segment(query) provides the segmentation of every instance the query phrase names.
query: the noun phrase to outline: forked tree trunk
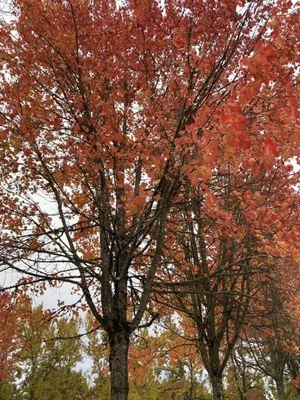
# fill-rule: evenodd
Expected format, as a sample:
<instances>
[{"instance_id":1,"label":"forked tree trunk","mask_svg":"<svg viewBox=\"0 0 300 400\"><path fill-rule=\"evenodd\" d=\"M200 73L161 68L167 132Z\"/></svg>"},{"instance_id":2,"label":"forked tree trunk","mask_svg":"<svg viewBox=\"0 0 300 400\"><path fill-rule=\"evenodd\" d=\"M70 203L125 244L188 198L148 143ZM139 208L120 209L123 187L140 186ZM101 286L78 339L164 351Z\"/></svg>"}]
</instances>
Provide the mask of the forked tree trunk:
<instances>
[{"instance_id":1,"label":"forked tree trunk","mask_svg":"<svg viewBox=\"0 0 300 400\"><path fill-rule=\"evenodd\" d=\"M223 385L222 376L220 376L210 375L210 379L212 387L213 395L214 400L224 400L224 396Z\"/></svg>"},{"instance_id":2,"label":"forked tree trunk","mask_svg":"<svg viewBox=\"0 0 300 400\"><path fill-rule=\"evenodd\" d=\"M128 394L129 390L128 381L128 360L129 338L129 334L125 330L121 330L113 333L109 335L110 351L109 362L110 366L111 378L111 400L128 400Z\"/></svg>"}]
</instances>

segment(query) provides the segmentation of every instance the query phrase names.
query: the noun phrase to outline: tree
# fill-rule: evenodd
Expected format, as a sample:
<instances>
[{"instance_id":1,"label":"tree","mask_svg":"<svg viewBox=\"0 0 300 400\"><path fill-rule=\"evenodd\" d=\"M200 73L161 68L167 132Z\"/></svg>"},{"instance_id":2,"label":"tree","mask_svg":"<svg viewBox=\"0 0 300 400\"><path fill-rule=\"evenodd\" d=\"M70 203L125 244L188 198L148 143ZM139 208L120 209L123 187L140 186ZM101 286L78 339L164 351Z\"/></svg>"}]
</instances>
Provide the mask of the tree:
<instances>
[{"instance_id":1,"label":"tree","mask_svg":"<svg viewBox=\"0 0 300 400\"><path fill-rule=\"evenodd\" d=\"M172 0L135 2L130 0L118 4L113 0L105 2L82 0L13 0L12 5L12 19L1 22L1 68L1 216L4 228L0 245L1 263L25 275L25 284L57 281L77 287L98 323L107 332L110 348L111 392L113 400L126 400L128 396L128 349L132 333L140 327L151 323L156 316L148 306L155 277L159 275L165 250L167 233L173 226L171 208L184 197L186 179L196 186L211 180L211 171L231 157L235 171L245 164L255 172L262 166L268 170L279 155L286 161L293 155L297 137L294 127L297 119L295 96L296 35L291 30L297 16L289 1L251 1L213 2Z\"/></svg>"},{"instance_id":2,"label":"tree","mask_svg":"<svg viewBox=\"0 0 300 400\"><path fill-rule=\"evenodd\" d=\"M210 216L210 207L206 215L204 195L192 198L191 203L187 209L183 211L182 236L177 232L178 241L184 255L184 266L180 275L183 286L172 295L171 304L174 304L173 297L177 298L176 307L180 312L184 312L195 328L189 331L194 333L195 341L210 378L215 399L223 398L222 375L240 332L247 314L252 291L250 279L256 266L254 251L253 240L246 229L244 233L241 229L231 235L223 224L218 221L218 211L223 214L224 208L219 210L215 207L214 216ZM215 184L221 192L226 193L225 203L230 203L230 197L228 193L231 189L223 175ZM232 209L226 208L229 213L231 209L237 216L237 223L242 227L243 214L234 200ZM218 181L226 181L223 188Z\"/></svg>"},{"instance_id":3,"label":"tree","mask_svg":"<svg viewBox=\"0 0 300 400\"><path fill-rule=\"evenodd\" d=\"M20 293L11 294L6 291L0 291L0 386L1 388L12 381L14 368L17 362L17 355L19 350L23 347L24 343L20 335L20 327L21 321L27 321L30 315L30 298Z\"/></svg>"},{"instance_id":4,"label":"tree","mask_svg":"<svg viewBox=\"0 0 300 400\"><path fill-rule=\"evenodd\" d=\"M86 379L81 372L76 369L83 356L83 345L80 339L76 337L79 333L80 320L74 318L69 321L65 318L53 318L49 312L44 310L40 306L32 310L30 320L20 324L20 336L24 340L24 345L18 356L18 362L21 373L22 379L18 386L17 394L17 398L35 400L88 399L88 385ZM75 339L67 339L73 337Z\"/></svg>"},{"instance_id":5,"label":"tree","mask_svg":"<svg viewBox=\"0 0 300 400\"><path fill-rule=\"evenodd\" d=\"M291 279L289 283L286 277L282 288L278 282L276 286L274 281L266 282L262 290L263 292L262 300L256 311L255 319L249 320L245 331L243 340L244 344L237 353L236 362L241 362L241 352L246 351L248 361L243 360L254 369L259 371L274 381L276 389L276 397L281 400L288 398L291 394L291 390L287 390L287 383L291 381L291 377L289 367L298 361L300 353L299 332L299 321L297 317L295 319L294 311L299 300L297 294L296 289L292 284L293 281L297 282L299 273L297 266L293 274L289 275ZM292 300L293 306L287 304ZM288 286L289 292L285 291Z\"/></svg>"},{"instance_id":6,"label":"tree","mask_svg":"<svg viewBox=\"0 0 300 400\"><path fill-rule=\"evenodd\" d=\"M297 193L293 190L292 183L295 177L289 182L289 170L276 165L273 171L263 171L255 176L246 169L237 173L232 173L230 163L226 171L215 171L214 178L205 191L190 188L189 201L180 206L177 216L180 225L174 233L173 248L166 259L165 280L159 283L158 295L165 298L171 307L183 314L188 328L186 335L194 339L210 377L215 398L223 396L222 376L243 328L253 318L256 302L260 308L263 301L261 294L271 282L285 290L291 276L295 276L295 268L298 251L293 238L289 237L289 233L296 220ZM274 212L276 210L271 224L259 216ZM169 264L176 265L176 269L170 270ZM279 234L284 240L278 241Z\"/></svg>"}]
</instances>

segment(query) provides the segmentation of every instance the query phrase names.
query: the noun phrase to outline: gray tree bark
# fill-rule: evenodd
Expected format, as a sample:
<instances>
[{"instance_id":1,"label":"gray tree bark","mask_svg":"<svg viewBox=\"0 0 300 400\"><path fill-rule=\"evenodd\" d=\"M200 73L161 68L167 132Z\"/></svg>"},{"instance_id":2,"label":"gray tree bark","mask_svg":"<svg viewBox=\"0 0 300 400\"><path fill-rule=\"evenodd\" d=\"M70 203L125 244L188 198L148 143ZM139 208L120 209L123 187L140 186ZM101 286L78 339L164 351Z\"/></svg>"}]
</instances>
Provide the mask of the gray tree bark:
<instances>
[{"instance_id":1,"label":"gray tree bark","mask_svg":"<svg viewBox=\"0 0 300 400\"><path fill-rule=\"evenodd\" d=\"M128 398L129 387L128 382L128 360L129 338L129 333L125 330L121 330L109 336L110 350L110 354L109 361L111 376L111 400L127 400Z\"/></svg>"},{"instance_id":2,"label":"gray tree bark","mask_svg":"<svg viewBox=\"0 0 300 400\"><path fill-rule=\"evenodd\" d=\"M210 379L212 387L213 395L214 400L224 400L224 392L223 387L222 376L210 375Z\"/></svg>"}]
</instances>

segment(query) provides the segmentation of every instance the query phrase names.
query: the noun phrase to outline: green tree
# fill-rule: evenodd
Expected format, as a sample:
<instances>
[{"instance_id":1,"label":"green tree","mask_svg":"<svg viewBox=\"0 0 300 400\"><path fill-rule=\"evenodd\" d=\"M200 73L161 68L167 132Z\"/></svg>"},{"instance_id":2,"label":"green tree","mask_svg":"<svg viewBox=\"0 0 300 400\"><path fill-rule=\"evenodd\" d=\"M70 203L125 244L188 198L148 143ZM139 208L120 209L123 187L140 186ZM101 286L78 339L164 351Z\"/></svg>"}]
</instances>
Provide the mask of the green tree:
<instances>
[{"instance_id":1,"label":"green tree","mask_svg":"<svg viewBox=\"0 0 300 400\"><path fill-rule=\"evenodd\" d=\"M20 354L19 360L22 370L22 380L18 392L18 398L25 400L83 400L88 398L88 385L85 376L78 369L78 365L82 360L83 355L82 350L82 341L79 339L67 339L75 337L79 334L80 321L74 319L68 320L64 318L48 320L48 315L40 306L33 311L33 318L31 322L24 324L22 331L26 344Z\"/></svg>"}]
</instances>

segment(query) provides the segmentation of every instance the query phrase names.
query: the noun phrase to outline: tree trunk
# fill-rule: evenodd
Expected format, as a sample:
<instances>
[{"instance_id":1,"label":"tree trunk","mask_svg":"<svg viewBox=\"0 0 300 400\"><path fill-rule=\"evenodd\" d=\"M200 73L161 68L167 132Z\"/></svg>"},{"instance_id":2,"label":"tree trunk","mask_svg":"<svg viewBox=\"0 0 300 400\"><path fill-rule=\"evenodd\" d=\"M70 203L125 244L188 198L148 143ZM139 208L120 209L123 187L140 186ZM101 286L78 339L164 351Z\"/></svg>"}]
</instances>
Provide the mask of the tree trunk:
<instances>
[{"instance_id":1,"label":"tree trunk","mask_svg":"<svg viewBox=\"0 0 300 400\"><path fill-rule=\"evenodd\" d=\"M213 395L214 400L224 400L223 384L222 380L222 376L220 376L210 375L210 379L212 387Z\"/></svg>"},{"instance_id":2,"label":"tree trunk","mask_svg":"<svg viewBox=\"0 0 300 400\"><path fill-rule=\"evenodd\" d=\"M128 400L128 393L129 389L128 384L128 360L129 338L129 333L124 330L120 331L114 332L109 335L110 351L109 362L110 366L111 378L111 400Z\"/></svg>"},{"instance_id":3,"label":"tree trunk","mask_svg":"<svg viewBox=\"0 0 300 400\"><path fill-rule=\"evenodd\" d=\"M279 400L285 400L285 388L284 381L280 379L276 379L278 380L275 380L277 393L278 397Z\"/></svg>"}]
</instances>

